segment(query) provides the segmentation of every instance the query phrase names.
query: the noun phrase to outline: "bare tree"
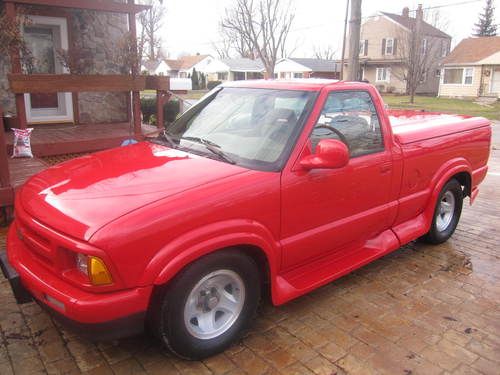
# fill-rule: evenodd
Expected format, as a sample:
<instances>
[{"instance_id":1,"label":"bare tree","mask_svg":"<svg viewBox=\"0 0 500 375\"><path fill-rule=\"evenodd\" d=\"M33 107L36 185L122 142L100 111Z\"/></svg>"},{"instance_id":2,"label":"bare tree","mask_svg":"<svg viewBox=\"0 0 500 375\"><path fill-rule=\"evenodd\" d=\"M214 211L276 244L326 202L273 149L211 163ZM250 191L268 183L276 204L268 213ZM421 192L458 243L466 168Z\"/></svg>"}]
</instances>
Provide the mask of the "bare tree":
<instances>
[{"instance_id":1,"label":"bare tree","mask_svg":"<svg viewBox=\"0 0 500 375\"><path fill-rule=\"evenodd\" d=\"M425 9L423 17L424 21L438 29L443 31L446 32L449 28L449 19L445 16L443 14L439 8L435 9Z\"/></svg>"},{"instance_id":2,"label":"bare tree","mask_svg":"<svg viewBox=\"0 0 500 375\"><path fill-rule=\"evenodd\" d=\"M290 0L235 0L235 5L226 11L225 17L221 20L221 27L228 32L233 33L238 36L240 41L248 47L250 51L256 54L261 60L269 77L273 77L275 65L283 46L286 42L294 18L294 14L291 5Z\"/></svg>"},{"instance_id":3,"label":"bare tree","mask_svg":"<svg viewBox=\"0 0 500 375\"><path fill-rule=\"evenodd\" d=\"M414 103L414 99L416 91L427 79L428 75L432 73L434 69L437 65L441 56L442 48L441 38L432 37L424 34L422 26L423 24L423 14L420 5L415 18L415 22L410 22L408 30L401 30L397 38L396 56L401 60L401 69L396 69L390 72L400 79L406 81L406 92L410 97L410 103Z\"/></svg>"},{"instance_id":4,"label":"bare tree","mask_svg":"<svg viewBox=\"0 0 500 375\"><path fill-rule=\"evenodd\" d=\"M337 52L337 51L332 45L328 45L322 48L317 46L313 46L314 56L318 59L332 60L334 59Z\"/></svg>"},{"instance_id":5,"label":"bare tree","mask_svg":"<svg viewBox=\"0 0 500 375\"><path fill-rule=\"evenodd\" d=\"M232 55L236 55L240 57L245 57L253 59L255 58L250 40L244 35L240 33L233 29L222 27L224 26L220 25L220 31L221 41L216 44L214 42L213 46L219 56L227 56L223 58L228 58Z\"/></svg>"},{"instance_id":6,"label":"bare tree","mask_svg":"<svg viewBox=\"0 0 500 375\"><path fill-rule=\"evenodd\" d=\"M137 17L140 25L140 33L138 39L138 46L140 46L138 53L140 57L145 57L149 60L157 60L160 56L162 40L160 35L160 31L163 25L163 19L165 15L165 8L160 4L155 3L151 0L145 0L143 3L152 7L150 9L139 13Z\"/></svg>"},{"instance_id":7,"label":"bare tree","mask_svg":"<svg viewBox=\"0 0 500 375\"><path fill-rule=\"evenodd\" d=\"M219 42L213 42L212 45L213 50L215 51L219 59L228 59L232 56L231 55L232 46L229 40L225 39L224 39Z\"/></svg>"}]
</instances>

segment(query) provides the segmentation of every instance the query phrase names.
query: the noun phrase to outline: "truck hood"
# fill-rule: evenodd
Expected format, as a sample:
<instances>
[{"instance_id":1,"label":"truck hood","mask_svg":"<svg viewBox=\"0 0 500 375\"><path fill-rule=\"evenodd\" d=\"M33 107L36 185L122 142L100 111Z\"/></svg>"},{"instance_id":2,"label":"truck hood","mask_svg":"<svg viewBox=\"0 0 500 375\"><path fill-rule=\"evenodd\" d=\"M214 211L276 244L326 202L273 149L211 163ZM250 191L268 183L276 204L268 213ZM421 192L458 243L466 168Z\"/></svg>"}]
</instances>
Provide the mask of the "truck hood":
<instances>
[{"instance_id":1,"label":"truck hood","mask_svg":"<svg viewBox=\"0 0 500 375\"><path fill-rule=\"evenodd\" d=\"M95 232L109 222L134 210L158 200L177 194L207 183L247 171L243 168L148 142L142 142L137 144L101 152L69 161L50 168L30 178L21 190L20 202L27 213L42 223L70 236L88 241Z\"/></svg>"}]
</instances>

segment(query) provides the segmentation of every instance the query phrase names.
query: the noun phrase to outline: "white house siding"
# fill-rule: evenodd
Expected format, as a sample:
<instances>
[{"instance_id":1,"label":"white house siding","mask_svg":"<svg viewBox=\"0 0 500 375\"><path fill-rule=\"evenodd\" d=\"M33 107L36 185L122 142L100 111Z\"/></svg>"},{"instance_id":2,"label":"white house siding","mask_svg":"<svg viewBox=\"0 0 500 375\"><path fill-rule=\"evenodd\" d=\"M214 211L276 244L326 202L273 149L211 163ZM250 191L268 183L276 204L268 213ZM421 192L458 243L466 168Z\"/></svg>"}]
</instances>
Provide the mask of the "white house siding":
<instances>
[{"instance_id":1,"label":"white house siding","mask_svg":"<svg viewBox=\"0 0 500 375\"><path fill-rule=\"evenodd\" d=\"M289 79L294 78L294 74L299 74L310 73L311 69L288 59L282 59L276 63L274 72L278 78L282 78Z\"/></svg>"},{"instance_id":2,"label":"white house siding","mask_svg":"<svg viewBox=\"0 0 500 375\"><path fill-rule=\"evenodd\" d=\"M481 66L473 66L473 75L472 84L468 85L460 84L443 84L444 70L442 70L438 96L449 97L475 97L479 96L480 92L481 82ZM469 68L472 66L466 66L463 65L459 66L446 66L446 68Z\"/></svg>"}]
</instances>

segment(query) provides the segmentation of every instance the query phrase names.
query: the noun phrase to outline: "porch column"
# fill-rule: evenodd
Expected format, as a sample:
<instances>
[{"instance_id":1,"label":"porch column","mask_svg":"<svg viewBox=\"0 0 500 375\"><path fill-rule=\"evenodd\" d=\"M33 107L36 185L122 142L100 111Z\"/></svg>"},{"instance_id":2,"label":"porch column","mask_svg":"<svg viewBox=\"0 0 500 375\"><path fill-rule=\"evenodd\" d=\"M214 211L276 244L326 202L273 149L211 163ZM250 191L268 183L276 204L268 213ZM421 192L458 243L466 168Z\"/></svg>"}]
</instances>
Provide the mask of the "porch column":
<instances>
[{"instance_id":1,"label":"porch column","mask_svg":"<svg viewBox=\"0 0 500 375\"><path fill-rule=\"evenodd\" d=\"M141 113L140 100L140 91L132 91L132 110L134 126L134 133L136 138L142 139ZM137 44L136 21L134 12L128 13L129 31L133 39L133 49L137 55ZM139 74L139 68L137 62L135 58L136 62L132 64L131 69L131 74L135 77ZM128 4L134 4L134 0L127 0Z\"/></svg>"},{"instance_id":2,"label":"porch column","mask_svg":"<svg viewBox=\"0 0 500 375\"><path fill-rule=\"evenodd\" d=\"M19 123L19 127L23 129L27 128L27 122L24 95L23 93L15 94L15 99L17 116ZM22 69L19 50L14 47L11 47L10 52L11 72L15 74L22 74ZM15 4L10 2L6 2L5 7L6 14L14 23L16 20L16 8Z\"/></svg>"},{"instance_id":3,"label":"porch column","mask_svg":"<svg viewBox=\"0 0 500 375\"><path fill-rule=\"evenodd\" d=\"M3 212L0 212L0 219L7 223L12 216L12 206L14 202L14 191L10 183L10 177L8 157L7 153L5 136L4 132L3 115L1 108L0 109L0 208L4 208Z\"/></svg>"},{"instance_id":4,"label":"porch column","mask_svg":"<svg viewBox=\"0 0 500 375\"><path fill-rule=\"evenodd\" d=\"M157 125L158 129L163 129L164 127L164 107L165 105L169 100L171 96L172 95L168 92L164 90L158 90L156 91L157 105Z\"/></svg>"}]
</instances>

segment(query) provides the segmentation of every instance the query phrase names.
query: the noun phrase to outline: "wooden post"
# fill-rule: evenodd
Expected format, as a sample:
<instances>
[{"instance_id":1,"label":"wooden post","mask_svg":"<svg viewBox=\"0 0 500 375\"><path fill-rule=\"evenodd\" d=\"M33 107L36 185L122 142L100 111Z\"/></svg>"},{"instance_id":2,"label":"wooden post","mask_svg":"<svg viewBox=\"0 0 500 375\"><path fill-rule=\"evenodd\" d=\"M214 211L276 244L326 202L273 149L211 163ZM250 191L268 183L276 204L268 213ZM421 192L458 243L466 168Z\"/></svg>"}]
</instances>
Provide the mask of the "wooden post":
<instances>
[{"instance_id":1,"label":"wooden post","mask_svg":"<svg viewBox=\"0 0 500 375\"><path fill-rule=\"evenodd\" d=\"M349 25L349 45L348 80L355 81L359 79L359 46L360 38L361 16L361 0L351 0L351 11Z\"/></svg>"},{"instance_id":2,"label":"wooden post","mask_svg":"<svg viewBox=\"0 0 500 375\"><path fill-rule=\"evenodd\" d=\"M143 138L142 131L141 107L140 104L140 91L132 91L132 110L134 125L134 133L136 138L141 139ZM128 13L129 29L134 45L132 46L137 56L137 45L136 18L134 12ZM132 64L131 68L131 72L133 76L137 76L139 73L139 69L137 61ZM134 5L134 0L128 0L128 4Z\"/></svg>"},{"instance_id":3,"label":"wooden post","mask_svg":"<svg viewBox=\"0 0 500 375\"><path fill-rule=\"evenodd\" d=\"M27 124L26 111L25 105L24 94L15 94L16 112L19 123L19 127L23 129L27 128ZM18 74L22 73L22 69L19 50L14 47L10 48L10 55L11 71ZM12 21L16 21L16 8L14 3L6 2L5 7L6 14Z\"/></svg>"},{"instance_id":4,"label":"wooden post","mask_svg":"<svg viewBox=\"0 0 500 375\"><path fill-rule=\"evenodd\" d=\"M171 95L168 91L162 90L158 90L156 91L157 95L157 125L158 129L163 129L164 125L164 107L166 103L170 100Z\"/></svg>"},{"instance_id":5,"label":"wooden post","mask_svg":"<svg viewBox=\"0 0 500 375\"><path fill-rule=\"evenodd\" d=\"M12 206L14 203L14 190L10 183L10 178L9 165L4 131L3 114L0 107L0 208L2 209L0 213L1 224L7 224L12 217L13 213Z\"/></svg>"},{"instance_id":6,"label":"wooden post","mask_svg":"<svg viewBox=\"0 0 500 375\"><path fill-rule=\"evenodd\" d=\"M0 188L10 187L10 178L8 158L7 152L6 141L4 130L3 113L0 107Z\"/></svg>"}]
</instances>

